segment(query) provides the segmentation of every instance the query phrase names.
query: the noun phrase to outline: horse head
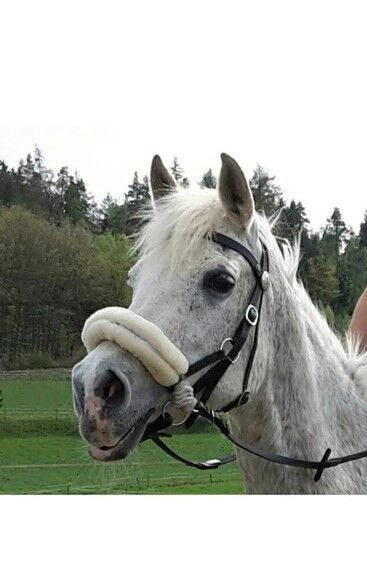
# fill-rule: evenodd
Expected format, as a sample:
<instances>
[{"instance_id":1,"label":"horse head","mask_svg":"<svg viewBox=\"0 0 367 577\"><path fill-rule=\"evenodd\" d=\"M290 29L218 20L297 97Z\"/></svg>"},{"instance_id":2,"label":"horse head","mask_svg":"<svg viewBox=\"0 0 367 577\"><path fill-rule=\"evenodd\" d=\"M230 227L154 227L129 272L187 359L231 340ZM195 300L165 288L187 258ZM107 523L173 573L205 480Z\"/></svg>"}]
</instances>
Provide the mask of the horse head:
<instances>
[{"instance_id":1,"label":"horse head","mask_svg":"<svg viewBox=\"0 0 367 577\"><path fill-rule=\"evenodd\" d=\"M85 340L89 354L74 367L72 376L74 405L82 435L88 443L90 454L101 461L125 458L140 442L148 425L156 420L172 400L176 384L188 366L216 350L234 333L255 285L254 275L248 263L239 254L210 241L214 232L225 234L245 246L256 258L260 258L262 249L252 193L243 172L235 160L223 153L217 190L181 190L158 156L153 159L150 179L154 201L148 223L143 227L137 242L140 257L129 273L129 283L134 290L130 310L120 313L120 322L107 316L114 314L112 309L106 309L104 315L91 318L84 330ZM241 352L239 362L231 366L214 391L208 404L213 408L223 406L241 393L243 370L251 350L246 345ZM188 377L180 389L186 400L192 398L192 378ZM111 320L118 335L106 323Z\"/></svg>"}]
</instances>

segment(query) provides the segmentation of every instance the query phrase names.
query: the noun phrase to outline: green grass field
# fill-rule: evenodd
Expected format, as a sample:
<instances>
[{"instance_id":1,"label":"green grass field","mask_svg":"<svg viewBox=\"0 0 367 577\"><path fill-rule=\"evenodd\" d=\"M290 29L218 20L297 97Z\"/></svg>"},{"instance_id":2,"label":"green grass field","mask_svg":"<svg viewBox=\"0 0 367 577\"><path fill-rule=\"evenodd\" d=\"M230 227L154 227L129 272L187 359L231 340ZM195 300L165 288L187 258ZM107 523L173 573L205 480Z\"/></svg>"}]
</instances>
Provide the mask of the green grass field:
<instances>
[{"instance_id":1,"label":"green grass field","mask_svg":"<svg viewBox=\"0 0 367 577\"><path fill-rule=\"evenodd\" d=\"M5 406L0 411L0 494L207 494L232 494L243 493L243 487L236 464L227 465L219 470L204 472L189 468L171 459L148 441L124 462L106 464L94 462L88 455L83 440L79 437L71 405L70 382L63 380L0 380L0 386ZM167 443L190 459L202 459L225 455L233 451L230 444L215 431L178 434Z\"/></svg>"}]
</instances>

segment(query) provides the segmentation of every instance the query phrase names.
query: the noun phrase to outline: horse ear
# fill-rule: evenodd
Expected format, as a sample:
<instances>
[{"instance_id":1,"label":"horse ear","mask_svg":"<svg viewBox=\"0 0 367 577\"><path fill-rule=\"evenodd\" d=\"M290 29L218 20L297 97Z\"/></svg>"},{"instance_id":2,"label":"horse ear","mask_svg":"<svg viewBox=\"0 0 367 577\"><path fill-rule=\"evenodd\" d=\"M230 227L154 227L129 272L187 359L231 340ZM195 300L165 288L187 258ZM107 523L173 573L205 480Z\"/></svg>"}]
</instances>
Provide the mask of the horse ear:
<instances>
[{"instance_id":1,"label":"horse ear","mask_svg":"<svg viewBox=\"0 0 367 577\"><path fill-rule=\"evenodd\" d=\"M150 176L150 180L153 196L155 200L166 195L177 188L177 183L168 171L164 165L159 155L155 155L152 160Z\"/></svg>"},{"instance_id":2,"label":"horse ear","mask_svg":"<svg viewBox=\"0 0 367 577\"><path fill-rule=\"evenodd\" d=\"M246 178L237 162L233 158L223 152L221 155L222 165L219 177L218 189L220 198L229 219L236 225L247 226L251 225L255 210L253 196L249 185Z\"/></svg>"}]
</instances>

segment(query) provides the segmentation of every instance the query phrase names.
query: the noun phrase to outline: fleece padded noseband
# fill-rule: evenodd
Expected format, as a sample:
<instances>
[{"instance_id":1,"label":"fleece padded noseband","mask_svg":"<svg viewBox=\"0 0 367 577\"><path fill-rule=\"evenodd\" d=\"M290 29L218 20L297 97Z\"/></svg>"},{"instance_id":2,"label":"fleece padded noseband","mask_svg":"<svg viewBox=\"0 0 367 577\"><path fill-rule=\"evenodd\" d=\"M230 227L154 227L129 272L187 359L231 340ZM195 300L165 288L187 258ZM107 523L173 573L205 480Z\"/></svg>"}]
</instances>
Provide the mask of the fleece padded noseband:
<instances>
[{"instance_id":1,"label":"fleece padded noseband","mask_svg":"<svg viewBox=\"0 0 367 577\"><path fill-rule=\"evenodd\" d=\"M107 307L92 314L85 323L82 333L82 341L89 353L103 341L110 341L115 343L138 359L157 382L164 386L169 387L178 383L180 376L185 374L188 370L188 362L181 352L164 334L158 326L129 310L119 307Z\"/></svg>"}]
</instances>

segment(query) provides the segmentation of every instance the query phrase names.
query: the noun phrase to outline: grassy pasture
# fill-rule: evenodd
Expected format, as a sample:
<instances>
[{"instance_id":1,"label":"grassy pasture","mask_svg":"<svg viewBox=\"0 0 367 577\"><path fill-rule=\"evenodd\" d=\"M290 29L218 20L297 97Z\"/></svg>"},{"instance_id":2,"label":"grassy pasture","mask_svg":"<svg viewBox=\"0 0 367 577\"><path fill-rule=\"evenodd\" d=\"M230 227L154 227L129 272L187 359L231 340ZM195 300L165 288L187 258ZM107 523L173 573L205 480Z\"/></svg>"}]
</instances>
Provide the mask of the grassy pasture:
<instances>
[{"instance_id":1,"label":"grassy pasture","mask_svg":"<svg viewBox=\"0 0 367 577\"><path fill-rule=\"evenodd\" d=\"M0 494L221 494L243 493L243 489L236 463L211 472L204 472L189 468L171 459L148 441L124 462L105 464L93 462L87 454L84 442L78 435L71 404L70 382L65 380L0 380L0 387L4 401L4 408L0 410ZM167 443L193 460L225 455L232 451L230 444L215 431L178 434Z\"/></svg>"}]
</instances>

